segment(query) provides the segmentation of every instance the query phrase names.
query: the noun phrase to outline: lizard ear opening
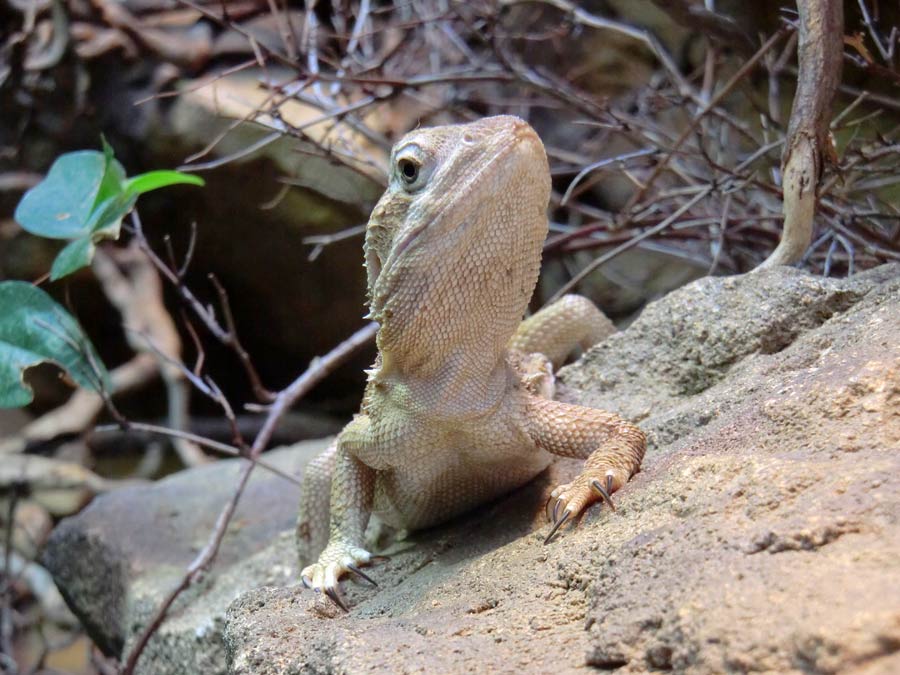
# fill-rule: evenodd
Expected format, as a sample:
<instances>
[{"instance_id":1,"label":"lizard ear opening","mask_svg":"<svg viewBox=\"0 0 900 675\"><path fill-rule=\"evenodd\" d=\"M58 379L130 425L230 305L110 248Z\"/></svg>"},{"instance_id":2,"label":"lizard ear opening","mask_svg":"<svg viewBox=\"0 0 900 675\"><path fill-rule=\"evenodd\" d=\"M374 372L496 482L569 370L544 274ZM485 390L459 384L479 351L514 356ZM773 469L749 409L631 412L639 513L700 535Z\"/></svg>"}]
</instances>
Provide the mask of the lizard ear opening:
<instances>
[{"instance_id":1,"label":"lizard ear opening","mask_svg":"<svg viewBox=\"0 0 900 675\"><path fill-rule=\"evenodd\" d=\"M368 284L370 288L373 286L375 281L380 274L382 267L382 263L376 252L371 248L367 248L365 255L366 260L365 264L367 271Z\"/></svg>"}]
</instances>

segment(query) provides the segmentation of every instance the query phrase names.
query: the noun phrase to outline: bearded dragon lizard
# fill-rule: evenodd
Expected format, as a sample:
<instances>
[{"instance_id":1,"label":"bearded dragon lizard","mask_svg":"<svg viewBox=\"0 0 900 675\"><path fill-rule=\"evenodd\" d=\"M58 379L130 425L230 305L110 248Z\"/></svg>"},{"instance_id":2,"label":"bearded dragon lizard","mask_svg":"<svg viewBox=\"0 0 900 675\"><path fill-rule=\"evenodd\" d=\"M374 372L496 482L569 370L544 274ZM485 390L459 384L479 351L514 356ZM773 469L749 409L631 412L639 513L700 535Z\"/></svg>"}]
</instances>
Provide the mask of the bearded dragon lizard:
<instances>
[{"instance_id":1,"label":"bearded dragon lizard","mask_svg":"<svg viewBox=\"0 0 900 675\"><path fill-rule=\"evenodd\" d=\"M368 221L364 246L370 316L379 323L377 360L370 371L361 411L343 430L333 444L306 468L296 537L302 558L317 561L301 570L303 584L323 592L346 611L337 584L349 572L375 583L360 569L374 558L364 547L364 535L371 513L400 530L432 526L525 484L546 468L554 455L586 459L582 473L572 482L554 489L553 525L548 541L561 525L599 499L613 506L610 496L638 470L647 444L642 430L612 413L553 400L553 372L576 344L586 348L615 329L590 301L572 294L521 321L538 278L543 243L548 232L549 168L543 145L532 127L514 116L497 116L466 124L419 129L406 135L392 150L390 183Z\"/></svg>"}]
</instances>

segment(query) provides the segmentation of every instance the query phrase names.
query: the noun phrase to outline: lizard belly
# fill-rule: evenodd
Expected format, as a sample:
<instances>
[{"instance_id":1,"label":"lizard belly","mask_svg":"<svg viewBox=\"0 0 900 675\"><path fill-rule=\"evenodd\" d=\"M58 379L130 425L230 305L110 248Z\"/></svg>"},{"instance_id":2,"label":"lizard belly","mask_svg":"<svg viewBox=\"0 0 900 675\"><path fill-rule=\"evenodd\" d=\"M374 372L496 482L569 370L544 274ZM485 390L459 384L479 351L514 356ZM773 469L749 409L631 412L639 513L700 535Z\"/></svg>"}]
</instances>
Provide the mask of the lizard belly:
<instances>
[{"instance_id":1,"label":"lizard belly","mask_svg":"<svg viewBox=\"0 0 900 675\"><path fill-rule=\"evenodd\" d=\"M373 511L386 523L397 528L418 529L438 524L526 484L549 465L551 456L526 439L514 438L498 443L496 437L486 436L479 441L462 439L451 434L442 440L452 442L430 446L428 455L420 455L417 462L377 472Z\"/></svg>"}]
</instances>

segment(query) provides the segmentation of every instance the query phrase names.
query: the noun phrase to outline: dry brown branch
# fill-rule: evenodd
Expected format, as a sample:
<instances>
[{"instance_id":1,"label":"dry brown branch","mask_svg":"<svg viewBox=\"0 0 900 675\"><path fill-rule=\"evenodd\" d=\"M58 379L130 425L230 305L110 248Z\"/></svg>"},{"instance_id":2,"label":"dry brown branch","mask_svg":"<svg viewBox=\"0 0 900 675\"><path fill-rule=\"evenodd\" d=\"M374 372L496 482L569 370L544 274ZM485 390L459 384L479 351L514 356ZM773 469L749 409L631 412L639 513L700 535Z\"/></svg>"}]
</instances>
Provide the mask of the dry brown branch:
<instances>
[{"instance_id":1,"label":"dry brown branch","mask_svg":"<svg viewBox=\"0 0 900 675\"><path fill-rule=\"evenodd\" d=\"M220 324L212 308L201 303L190 289L183 284L182 273L184 266L178 271L173 269L154 252L145 236L140 218L137 211L132 211L131 218L136 244L147 256L158 272L175 287L181 298L195 315L217 340L234 351L244 369L257 397L261 401L271 401L273 396L263 385L258 374L232 325L230 330ZM223 296L223 301L227 303L227 296Z\"/></svg>"},{"instance_id":2,"label":"dry brown branch","mask_svg":"<svg viewBox=\"0 0 900 675\"><path fill-rule=\"evenodd\" d=\"M818 187L822 176L824 159L835 152L829 134L831 107L841 76L843 45L843 6L841 0L798 0L799 20L799 75L782 162L784 227L781 239L775 251L761 264L760 268L793 264L800 260L811 243Z\"/></svg>"},{"instance_id":3,"label":"dry brown branch","mask_svg":"<svg viewBox=\"0 0 900 675\"><path fill-rule=\"evenodd\" d=\"M189 390L181 370L172 364L181 357L181 341L174 323L163 303L160 278L147 257L135 244L126 249L97 250L92 267L105 293L122 317L127 341L136 352L154 355L159 373L166 385L169 423L173 429L182 430L186 429L189 401ZM195 466L209 461L196 445L181 438L174 438L173 444L181 460L188 466Z\"/></svg>"},{"instance_id":4,"label":"dry brown branch","mask_svg":"<svg viewBox=\"0 0 900 675\"><path fill-rule=\"evenodd\" d=\"M248 459L247 454L239 448L192 433L146 423L129 422L129 432L145 432L156 435L185 440L232 457L242 457ZM300 481L295 477L261 459L250 460L270 472L296 485L300 486ZM94 428L94 433L119 432L120 428L116 426L100 426Z\"/></svg>"},{"instance_id":5,"label":"dry brown branch","mask_svg":"<svg viewBox=\"0 0 900 675\"><path fill-rule=\"evenodd\" d=\"M287 410L354 352L373 338L378 325L371 322L322 357L313 360L308 369L277 395L270 407L263 426L257 435L247 457L249 461L244 465L231 498L220 513L213 531L207 543L187 569L181 581L166 597L134 644L124 663L121 675L131 675L147 643L164 620L170 607L180 594L196 581L214 561L229 524L260 454L266 448L278 422Z\"/></svg>"},{"instance_id":6,"label":"dry brown branch","mask_svg":"<svg viewBox=\"0 0 900 675\"><path fill-rule=\"evenodd\" d=\"M663 158L657 165L653 172L640 189L632 197L629 204L632 207L640 201L650 187L667 166L670 161L692 134L705 116L710 113L759 62L778 41L783 36L777 32L767 40L757 51L728 81L717 93L694 117L691 122L681 133Z\"/></svg>"}]
</instances>

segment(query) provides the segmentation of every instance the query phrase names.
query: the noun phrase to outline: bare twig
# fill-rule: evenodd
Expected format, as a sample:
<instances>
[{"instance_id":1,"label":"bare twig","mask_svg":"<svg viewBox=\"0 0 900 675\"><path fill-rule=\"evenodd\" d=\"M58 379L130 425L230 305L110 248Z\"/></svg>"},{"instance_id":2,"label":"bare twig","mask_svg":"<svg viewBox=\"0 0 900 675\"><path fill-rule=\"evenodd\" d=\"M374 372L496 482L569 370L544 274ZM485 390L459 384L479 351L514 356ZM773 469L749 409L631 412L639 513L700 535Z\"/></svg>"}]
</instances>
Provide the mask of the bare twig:
<instances>
[{"instance_id":1,"label":"bare twig","mask_svg":"<svg viewBox=\"0 0 900 675\"><path fill-rule=\"evenodd\" d=\"M251 447L247 462L242 469L233 494L220 513L213 531L207 543L189 566L179 584L169 592L135 642L127 657L122 671L123 675L131 675L147 643L164 620L169 609L178 596L198 579L215 559L226 531L260 454L266 447L280 419L287 410L355 351L373 338L378 324L370 323L337 346L324 356L313 360L308 369L287 387L276 395L265 420Z\"/></svg>"},{"instance_id":2,"label":"bare twig","mask_svg":"<svg viewBox=\"0 0 900 675\"><path fill-rule=\"evenodd\" d=\"M193 433L146 423L136 422L130 422L129 427L131 431L141 431L171 438L179 438L233 457L243 457L252 461L268 471L298 486L302 483L296 478L271 464L261 459L252 459L240 448L213 440ZM110 425L94 427L94 433L119 432L119 427Z\"/></svg>"},{"instance_id":3,"label":"bare twig","mask_svg":"<svg viewBox=\"0 0 900 675\"><path fill-rule=\"evenodd\" d=\"M261 401L269 401L271 395L263 385L259 376L247 353L243 348L236 333L228 330L220 324L211 308L202 304L190 289L183 284L179 273L171 269L153 250L145 236L140 218L136 210L131 212L131 220L138 247L145 253L156 268L175 288L187 305L215 338L235 352L255 392Z\"/></svg>"},{"instance_id":4,"label":"bare twig","mask_svg":"<svg viewBox=\"0 0 900 675\"><path fill-rule=\"evenodd\" d=\"M717 106L731 91L758 63L764 56L782 37L783 32L776 32L755 53L728 81L716 94L694 117L689 125L685 128L646 181L643 188L635 193L629 201L629 208L637 203L646 193L655 180L662 172L687 139L691 136L697 126L706 115Z\"/></svg>"},{"instance_id":5,"label":"bare twig","mask_svg":"<svg viewBox=\"0 0 900 675\"><path fill-rule=\"evenodd\" d=\"M699 201L705 197L712 191L712 187L708 187L696 194L693 198L656 226L645 231L594 260L577 274L567 283L560 288L547 302L547 305L555 301L570 291L579 283L592 272L610 260L644 240L666 229L679 217Z\"/></svg>"},{"instance_id":6,"label":"bare twig","mask_svg":"<svg viewBox=\"0 0 900 675\"><path fill-rule=\"evenodd\" d=\"M335 233L323 235L314 235L306 237L302 240L304 244L314 245L308 256L308 260L311 262L315 261L324 249L328 245L361 235L366 231L366 224L361 224L340 231Z\"/></svg>"},{"instance_id":7,"label":"bare twig","mask_svg":"<svg viewBox=\"0 0 900 675\"><path fill-rule=\"evenodd\" d=\"M181 356L181 341L176 328L162 301L162 289L159 277L146 255L134 246L129 249L110 249L109 254L100 249L94 254L93 269L107 296L121 314L126 331L126 338L135 352L152 354L157 360L157 367L166 386L170 425L178 430L186 427L189 402L189 391L181 371L171 364ZM207 458L195 445L182 439L175 439L173 444L179 456L186 465L193 466L206 462ZM116 261L128 270L126 275L117 267ZM158 358L163 354L168 358Z\"/></svg>"}]
</instances>

